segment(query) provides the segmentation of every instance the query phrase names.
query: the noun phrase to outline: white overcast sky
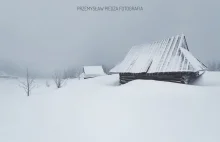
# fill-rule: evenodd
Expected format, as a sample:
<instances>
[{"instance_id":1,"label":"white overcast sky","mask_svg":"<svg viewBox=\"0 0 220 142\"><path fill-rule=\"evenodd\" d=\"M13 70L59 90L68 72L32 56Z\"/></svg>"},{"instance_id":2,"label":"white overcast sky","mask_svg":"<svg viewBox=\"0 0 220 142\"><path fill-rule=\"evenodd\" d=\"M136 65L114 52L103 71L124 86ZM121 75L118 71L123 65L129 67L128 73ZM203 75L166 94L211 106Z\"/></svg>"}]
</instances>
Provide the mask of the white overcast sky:
<instances>
[{"instance_id":1,"label":"white overcast sky","mask_svg":"<svg viewBox=\"0 0 220 142\"><path fill-rule=\"evenodd\" d=\"M220 39L220 1L204 0L184 0L180 1L174 0L171 1L167 0L107 0L80 0L76 1L72 0L0 0L0 60L7 60L15 63L21 66L28 66L37 70L45 71L49 72L58 68L65 68L76 65L88 65L107 64L111 65L115 64L121 60L133 45L145 43L163 39L178 34L185 33L188 42L189 48L193 54L204 62L211 60L216 60L220 59L220 47L219 43ZM145 10L136 12L83 12L75 10L77 6L142 6Z\"/></svg>"}]
</instances>

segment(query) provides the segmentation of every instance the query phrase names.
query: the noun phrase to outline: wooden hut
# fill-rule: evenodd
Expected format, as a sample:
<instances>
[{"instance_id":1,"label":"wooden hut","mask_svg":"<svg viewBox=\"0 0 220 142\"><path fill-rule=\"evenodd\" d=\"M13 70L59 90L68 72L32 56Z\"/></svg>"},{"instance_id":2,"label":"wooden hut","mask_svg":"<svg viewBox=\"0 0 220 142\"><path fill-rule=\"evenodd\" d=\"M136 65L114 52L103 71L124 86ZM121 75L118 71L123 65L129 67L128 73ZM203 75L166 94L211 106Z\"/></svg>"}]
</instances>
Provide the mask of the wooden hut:
<instances>
[{"instance_id":1,"label":"wooden hut","mask_svg":"<svg viewBox=\"0 0 220 142\"><path fill-rule=\"evenodd\" d=\"M109 72L114 73L119 73L120 79L120 83L123 84L136 79L156 80L176 82L188 84L191 81L195 79L203 73L208 68L191 54L188 47L185 36L183 35L178 35L158 42L154 42L151 44L146 44L135 46L133 46L124 59Z\"/></svg>"},{"instance_id":2,"label":"wooden hut","mask_svg":"<svg viewBox=\"0 0 220 142\"><path fill-rule=\"evenodd\" d=\"M94 77L106 75L106 74L103 69L102 66L84 66L83 69L83 73L79 76L82 76L80 78L86 79L90 78L94 78Z\"/></svg>"}]
</instances>

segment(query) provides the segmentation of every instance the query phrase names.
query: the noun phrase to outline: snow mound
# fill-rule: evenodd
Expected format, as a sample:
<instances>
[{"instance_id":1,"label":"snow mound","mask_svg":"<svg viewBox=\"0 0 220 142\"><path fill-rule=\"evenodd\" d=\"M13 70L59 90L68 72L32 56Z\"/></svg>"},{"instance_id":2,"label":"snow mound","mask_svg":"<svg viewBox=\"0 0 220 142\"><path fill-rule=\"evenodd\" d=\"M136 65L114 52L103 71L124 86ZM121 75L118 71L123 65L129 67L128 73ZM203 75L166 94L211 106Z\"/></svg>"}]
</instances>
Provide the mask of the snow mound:
<instances>
[{"instance_id":1,"label":"snow mound","mask_svg":"<svg viewBox=\"0 0 220 142\"><path fill-rule=\"evenodd\" d=\"M194 82L193 81L193 85L208 86L220 86L220 72L213 72L207 71L202 75Z\"/></svg>"},{"instance_id":2,"label":"snow mound","mask_svg":"<svg viewBox=\"0 0 220 142\"><path fill-rule=\"evenodd\" d=\"M188 85L158 81L148 80L136 80L123 85L118 86L118 75L109 75L86 80L68 80L67 84L61 89L55 89L54 85L46 88L44 80L37 80L38 86L28 98L23 91L14 80L0 80L0 140L2 142L97 142L157 142L205 142L209 141L216 142L220 142L220 137L219 133L220 129L220 94L220 86L202 86Z\"/></svg>"}]
</instances>

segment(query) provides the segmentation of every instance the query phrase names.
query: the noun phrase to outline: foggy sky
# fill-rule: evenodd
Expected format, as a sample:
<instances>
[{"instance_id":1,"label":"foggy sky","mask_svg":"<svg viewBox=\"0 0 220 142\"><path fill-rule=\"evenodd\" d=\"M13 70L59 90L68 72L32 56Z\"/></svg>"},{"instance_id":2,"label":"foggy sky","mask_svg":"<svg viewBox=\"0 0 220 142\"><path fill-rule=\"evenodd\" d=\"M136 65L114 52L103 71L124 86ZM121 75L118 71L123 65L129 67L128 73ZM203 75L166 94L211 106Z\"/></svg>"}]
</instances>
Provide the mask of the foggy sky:
<instances>
[{"instance_id":1,"label":"foggy sky","mask_svg":"<svg viewBox=\"0 0 220 142\"><path fill-rule=\"evenodd\" d=\"M0 60L6 60L18 64L19 66L32 68L41 72L50 72L55 69L81 65L95 65L102 64L113 65L122 60L130 48L134 45L141 44L163 39L178 34L184 33L187 39L190 51L199 59L204 62L220 59L219 55L220 51L219 43L220 35L220 3L218 0L214 1L198 0L194 1L190 0L179 1L175 0L170 1L160 0L135 0L131 1L125 0L118 1L114 0L102 1L104 0L80 0L76 1L72 0L5 0L0 0ZM143 11L129 12L87 12L77 11L76 6L141 6L145 9Z\"/></svg>"}]
</instances>

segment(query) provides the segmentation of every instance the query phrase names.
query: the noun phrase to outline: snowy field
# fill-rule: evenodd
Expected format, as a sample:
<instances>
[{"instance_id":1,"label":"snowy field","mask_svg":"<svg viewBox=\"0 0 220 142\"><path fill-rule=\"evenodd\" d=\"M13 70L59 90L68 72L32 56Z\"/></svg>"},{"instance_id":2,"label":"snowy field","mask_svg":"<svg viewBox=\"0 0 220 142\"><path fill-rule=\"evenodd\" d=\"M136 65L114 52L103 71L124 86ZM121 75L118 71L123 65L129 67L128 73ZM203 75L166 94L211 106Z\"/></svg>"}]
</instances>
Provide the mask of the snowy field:
<instances>
[{"instance_id":1,"label":"snowy field","mask_svg":"<svg viewBox=\"0 0 220 142\"><path fill-rule=\"evenodd\" d=\"M22 89L18 85L18 81L14 79L0 79L0 142L220 142L220 72L206 72L203 76L196 81L194 85L186 85L166 82L137 80L121 86L118 85L118 75L105 76L86 80L68 80L67 84L61 89L56 89L54 85L46 87L45 80L37 80L37 85L30 97L27 97Z\"/></svg>"}]
</instances>

